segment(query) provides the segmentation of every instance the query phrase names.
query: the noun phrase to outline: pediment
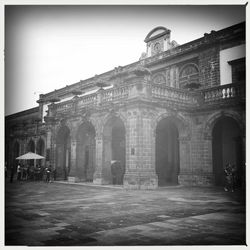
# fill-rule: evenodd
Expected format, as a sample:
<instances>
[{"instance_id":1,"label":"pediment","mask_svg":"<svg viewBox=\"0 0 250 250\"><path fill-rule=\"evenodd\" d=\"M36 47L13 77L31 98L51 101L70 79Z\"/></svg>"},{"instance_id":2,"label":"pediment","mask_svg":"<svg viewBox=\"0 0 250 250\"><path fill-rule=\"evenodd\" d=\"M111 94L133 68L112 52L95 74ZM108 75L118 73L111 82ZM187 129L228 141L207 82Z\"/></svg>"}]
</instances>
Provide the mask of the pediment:
<instances>
[{"instance_id":1,"label":"pediment","mask_svg":"<svg viewBox=\"0 0 250 250\"><path fill-rule=\"evenodd\" d=\"M155 28L150 31L144 40L145 43L146 41L146 43L150 41L165 35L168 34L170 34L171 30L168 29L162 26L159 26Z\"/></svg>"}]
</instances>

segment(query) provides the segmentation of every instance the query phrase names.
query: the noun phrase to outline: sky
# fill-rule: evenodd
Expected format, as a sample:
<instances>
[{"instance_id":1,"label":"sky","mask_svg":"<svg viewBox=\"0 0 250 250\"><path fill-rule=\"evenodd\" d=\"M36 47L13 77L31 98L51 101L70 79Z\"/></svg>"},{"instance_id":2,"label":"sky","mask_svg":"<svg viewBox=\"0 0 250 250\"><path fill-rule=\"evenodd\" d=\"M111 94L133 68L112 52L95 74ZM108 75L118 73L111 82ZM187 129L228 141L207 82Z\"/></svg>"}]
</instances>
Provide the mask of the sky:
<instances>
[{"instance_id":1,"label":"sky","mask_svg":"<svg viewBox=\"0 0 250 250\"><path fill-rule=\"evenodd\" d=\"M36 102L39 98L39 94L44 94L49 92L108 71L118 66L123 66L138 61L142 52L146 51L145 37L152 29L158 26L163 26L171 30L171 39L183 44L201 37L212 30L219 30L240 22L245 21L245 5L209 5L205 6L183 5L172 6L168 5L114 6L103 6L99 5L93 6L86 5L58 6L49 5L45 6L9 5L5 7L5 38L4 42L5 60L4 66L5 70L5 116L38 106Z\"/></svg>"}]
</instances>

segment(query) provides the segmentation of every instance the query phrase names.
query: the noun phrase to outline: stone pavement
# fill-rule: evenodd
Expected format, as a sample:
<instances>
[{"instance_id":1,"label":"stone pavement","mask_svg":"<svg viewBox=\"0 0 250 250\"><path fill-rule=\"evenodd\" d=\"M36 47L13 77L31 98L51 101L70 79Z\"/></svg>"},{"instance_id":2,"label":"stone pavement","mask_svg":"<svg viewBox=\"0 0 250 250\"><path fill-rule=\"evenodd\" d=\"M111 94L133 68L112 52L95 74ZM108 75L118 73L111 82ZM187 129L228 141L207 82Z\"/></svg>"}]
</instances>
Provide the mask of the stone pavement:
<instances>
[{"instance_id":1,"label":"stone pavement","mask_svg":"<svg viewBox=\"0 0 250 250\"><path fill-rule=\"evenodd\" d=\"M194 188L181 186L160 188L156 190L126 190L118 186L99 186L91 184L69 184L56 182L52 183L36 182L16 182L11 184L7 182L5 188L5 245L50 246L107 246L170 245L246 245L245 235L246 231L244 194L241 189L233 193L228 193L218 188Z\"/></svg>"}]
</instances>

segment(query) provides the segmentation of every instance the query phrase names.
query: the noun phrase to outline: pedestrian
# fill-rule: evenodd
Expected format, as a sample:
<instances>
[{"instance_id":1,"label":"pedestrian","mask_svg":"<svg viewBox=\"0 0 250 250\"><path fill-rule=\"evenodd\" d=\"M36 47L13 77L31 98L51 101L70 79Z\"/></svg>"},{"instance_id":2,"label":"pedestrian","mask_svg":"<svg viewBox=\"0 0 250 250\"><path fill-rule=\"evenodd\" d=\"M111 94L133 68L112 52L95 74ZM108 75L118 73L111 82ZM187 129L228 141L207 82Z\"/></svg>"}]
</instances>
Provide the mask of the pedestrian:
<instances>
[{"instance_id":1,"label":"pedestrian","mask_svg":"<svg viewBox=\"0 0 250 250\"><path fill-rule=\"evenodd\" d=\"M50 166L46 168L46 182L51 182L50 177L51 171L51 167Z\"/></svg>"},{"instance_id":2,"label":"pedestrian","mask_svg":"<svg viewBox=\"0 0 250 250\"><path fill-rule=\"evenodd\" d=\"M24 169L24 165L22 163L21 166L21 173L20 180L23 180Z\"/></svg>"},{"instance_id":3,"label":"pedestrian","mask_svg":"<svg viewBox=\"0 0 250 250\"><path fill-rule=\"evenodd\" d=\"M234 192L233 184L233 180L232 165L229 163L227 163L225 169L224 168L225 180L225 185L224 189L226 192L229 191Z\"/></svg>"},{"instance_id":4,"label":"pedestrian","mask_svg":"<svg viewBox=\"0 0 250 250\"><path fill-rule=\"evenodd\" d=\"M23 173L22 178L23 180L27 180L27 166L26 163L23 167Z\"/></svg>"},{"instance_id":5,"label":"pedestrian","mask_svg":"<svg viewBox=\"0 0 250 250\"><path fill-rule=\"evenodd\" d=\"M20 164L18 164L17 169L17 180L20 181L21 179L21 168Z\"/></svg>"},{"instance_id":6,"label":"pedestrian","mask_svg":"<svg viewBox=\"0 0 250 250\"><path fill-rule=\"evenodd\" d=\"M34 167L32 164L29 169L29 176L30 180L32 180L33 182L34 178Z\"/></svg>"},{"instance_id":7,"label":"pedestrian","mask_svg":"<svg viewBox=\"0 0 250 250\"><path fill-rule=\"evenodd\" d=\"M236 164L233 164L231 169L232 173L232 193L234 191L237 185L238 179L237 173L237 169L235 165Z\"/></svg>"},{"instance_id":8,"label":"pedestrian","mask_svg":"<svg viewBox=\"0 0 250 250\"><path fill-rule=\"evenodd\" d=\"M118 185L122 183L120 183L121 175L121 162L117 160L112 160L111 163L111 170L112 178L112 182L114 185Z\"/></svg>"}]
</instances>

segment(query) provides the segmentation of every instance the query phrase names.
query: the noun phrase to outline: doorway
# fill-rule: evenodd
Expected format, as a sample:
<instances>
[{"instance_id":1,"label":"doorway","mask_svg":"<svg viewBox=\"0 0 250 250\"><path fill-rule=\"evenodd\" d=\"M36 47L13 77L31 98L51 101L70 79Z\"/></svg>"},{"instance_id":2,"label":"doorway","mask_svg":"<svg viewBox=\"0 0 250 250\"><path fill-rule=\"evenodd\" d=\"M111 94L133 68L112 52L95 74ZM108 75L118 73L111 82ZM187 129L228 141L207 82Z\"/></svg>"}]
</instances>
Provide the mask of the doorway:
<instances>
[{"instance_id":1,"label":"doorway","mask_svg":"<svg viewBox=\"0 0 250 250\"><path fill-rule=\"evenodd\" d=\"M228 163L235 165L236 169L237 182L236 185L241 185L242 178L243 174L243 145L239 126L235 120L229 117L225 117L218 120L215 125L212 132L212 145L213 165L213 169L215 184L217 186L223 186L225 182L224 169Z\"/></svg>"},{"instance_id":2,"label":"doorway","mask_svg":"<svg viewBox=\"0 0 250 250\"><path fill-rule=\"evenodd\" d=\"M178 130L175 124L170 120L164 117L158 124L156 130L156 173L158 176L158 186L174 185L178 185L179 165L179 139L178 141L179 135Z\"/></svg>"}]
</instances>

